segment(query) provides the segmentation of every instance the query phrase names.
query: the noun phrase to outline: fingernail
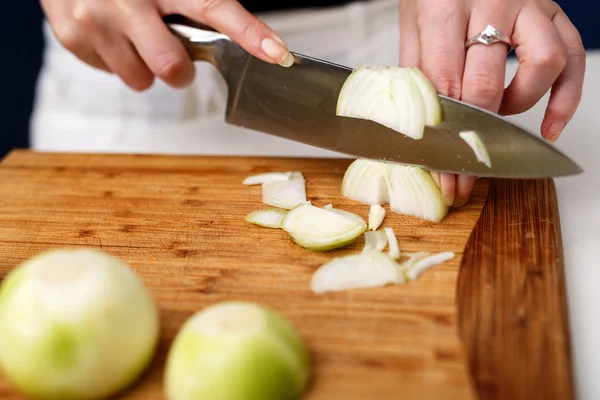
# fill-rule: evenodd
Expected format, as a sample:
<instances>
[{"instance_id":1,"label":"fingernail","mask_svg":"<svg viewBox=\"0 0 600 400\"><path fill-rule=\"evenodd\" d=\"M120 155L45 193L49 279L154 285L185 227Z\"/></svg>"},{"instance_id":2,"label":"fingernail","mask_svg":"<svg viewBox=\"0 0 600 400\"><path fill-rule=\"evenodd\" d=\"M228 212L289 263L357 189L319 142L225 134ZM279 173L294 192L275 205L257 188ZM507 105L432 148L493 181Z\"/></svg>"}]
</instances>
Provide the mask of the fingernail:
<instances>
[{"instance_id":1,"label":"fingernail","mask_svg":"<svg viewBox=\"0 0 600 400\"><path fill-rule=\"evenodd\" d=\"M565 123L561 121L557 121L552 124L548 130L547 138L550 142L555 143L558 139L565 127Z\"/></svg>"},{"instance_id":2,"label":"fingernail","mask_svg":"<svg viewBox=\"0 0 600 400\"><path fill-rule=\"evenodd\" d=\"M294 61L293 57L283 44L271 38L265 38L261 44L262 49L266 55L282 66L287 67L291 66Z\"/></svg>"},{"instance_id":3,"label":"fingernail","mask_svg":"<svg viewBox=\"0 0 600 400\"><path fill-rule=\"evenodd\" d=\"M455 177L453 174L443 173L440 175L441 187L442 199L447 206L451 207L454 204L456 185L455 181Z\"/></svg>"},{"instance_id":4,"label":"fingernail","mask_svg":"<svg viewBox=\"0 0 600 400\"><path fill-rule=\"evenodd\" d=\"M430 172L431 175L434 181L438 187L439 189L440 187L440 173L438 172Z\"/></svg>"}]
</instances>

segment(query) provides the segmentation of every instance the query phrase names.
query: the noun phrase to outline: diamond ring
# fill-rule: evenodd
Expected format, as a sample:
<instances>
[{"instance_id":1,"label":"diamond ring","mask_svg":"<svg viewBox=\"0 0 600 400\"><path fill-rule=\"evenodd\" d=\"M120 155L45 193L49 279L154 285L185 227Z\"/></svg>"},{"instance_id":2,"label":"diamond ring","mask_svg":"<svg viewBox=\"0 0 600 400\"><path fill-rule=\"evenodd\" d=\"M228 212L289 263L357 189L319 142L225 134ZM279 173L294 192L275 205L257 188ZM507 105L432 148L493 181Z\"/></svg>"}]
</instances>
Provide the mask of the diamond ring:
<instances>
[{"instance_id":1,"label":"diamond ring","mask_svg":"<svg viewBox=\"0 0 600 400\"><path fill-rule=\"evenodd\" d=\"M504 43L508 48L508 53L513 49L511 40L499 30L490 25L488 25L483 31L466 41L465 46L468 50L472 45L479 43L489 45L496 43Z\"/></svg>"}]
</instances>

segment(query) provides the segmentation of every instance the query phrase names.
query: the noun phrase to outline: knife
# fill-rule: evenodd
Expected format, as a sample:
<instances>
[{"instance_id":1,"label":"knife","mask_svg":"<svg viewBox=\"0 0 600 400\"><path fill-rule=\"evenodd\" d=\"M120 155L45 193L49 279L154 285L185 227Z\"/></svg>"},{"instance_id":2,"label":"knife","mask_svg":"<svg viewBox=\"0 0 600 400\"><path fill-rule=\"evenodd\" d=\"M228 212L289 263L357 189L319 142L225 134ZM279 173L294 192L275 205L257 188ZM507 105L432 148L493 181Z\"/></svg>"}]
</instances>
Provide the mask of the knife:
<instances>
[{"instance_id":1,"label":"knife","mask_svg":"<svg viewBox=\"0 0 600 400\"><path fill-rule=\"evenodd\" d=\"M578 165L546 141L502 117L483 109L440 95L444 118L443 122L433 127L426 127L423 139L415 140L373 121L337 116L336 105L341 88L353 69L293 52L294 65L287 68L260 60L249 54L227 36L201 24L178 15L171 15L163 19L171 31L182 43L193 61L205 61L217 68L227 84L228 95L225 119L227 123L354 157L416 166L432 171L500 178L541 178L573 175L583 171ZM476 131L490 157L491 167L479 162L470 146L459 136L460 131Z\"/></svg>"}]
</instances>

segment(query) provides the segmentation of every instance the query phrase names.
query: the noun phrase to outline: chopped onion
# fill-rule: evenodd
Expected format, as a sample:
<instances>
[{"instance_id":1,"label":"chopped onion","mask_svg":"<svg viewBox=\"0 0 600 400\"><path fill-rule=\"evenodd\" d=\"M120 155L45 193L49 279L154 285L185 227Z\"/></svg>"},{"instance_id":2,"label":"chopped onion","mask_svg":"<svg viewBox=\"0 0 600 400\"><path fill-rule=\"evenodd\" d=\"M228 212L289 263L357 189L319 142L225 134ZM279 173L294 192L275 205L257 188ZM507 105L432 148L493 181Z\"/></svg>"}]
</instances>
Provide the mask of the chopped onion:
<instances>
[{"instance_id":1,"label":"chopped onion","mask_svg":"<svg viewBox=\"0 0 600 400\"><path fill-rule=\"evenodd\" d=\"M475 131L464 131L459 133L459 135L471 148L475 154L479 162L480 162L491 168L491 161L488 153L483 142Z\"/></svg>"},{"instance_id":2,"label":"chopped onion","mask_svg":"<svg viewBox=\"0 0 600 400\"><path fill-rule=\"evenodd\" d=\"M275 310L259 304L237 301L214 304L192 315L180 328L168 353L164 378L167 400L215 399L264 400L299 399L306 388L311 374L311 362L309 353L301 337L293 325Z\"/></svg>"},{"instance_id":3,"label":"chopped onion","mask_svg":"<svg viewBox=\"0 0 600 400\"><path fill-rule=\"evenodd\" d=\"M385 209L378 204L374 204L370 206L370 211L368 217L368 228L373 231L376 231L382 223L385 216Z\"/></svg>"},{"instance_id":4,"label":"chopped onion","mask_svg":"<svg viewBox=\"0 0 600 400\"><path fill-rule=\"evenodd\" d=\"M266 183L271 182L277 182L288 181L293 175L299 173L294 171L288 171L286 172L275 172L263 173L250 176L244 179L243 184L246 185L254 185Z\"/></svg>"},{"instance_id":5,"label":"chopped onion","mask_svg":"<svg viewBox=\"0 0 600 400\"><path fill-rule=\"evenodd\" d=\"M302 204L289 211L282 221L282 228L289 233L292 239L301 246L314 251L326 251L342 247L354 242L356 238L366 231L367 225L365 221L358 215L342 210L320 208L309 204Z\"/></svg>"},{"instance_id":6,"label":"chopped onion","mask_svg":"<svg viewBox=\"0 0 600 400\"><path fill-rule=\"evenodd\" d=\"M390 284L401 284L405 282L404 274L398 268L396 262L383 253L371 250L363 253L350 255L336 258L322 265L313 275L311 282L311 288L314 293L320 294L330 292L341 291L351 289L380 287Z\"/></svg>"},{"instance_id":7,"label":"chopped onion","mask_svg":"<svg viewBox=\"0 0 600 400\"><path fill-rule=\"evenodd\" d=\"M142 373L153 359L159 336L159 317L157 308L148 290L127 264L109 254L89 249L55 249L37 255L19 265L6 276L0 289L0 366L6 378L21 392L31 398L71 399L80 398L108 398L132 384Z\"/></svg>"},{"instance_id":8,"label":"chopped onion","mask_svg":"<svg viewBox=\"0 0 600 400\"><path fill-rule=\"evenodd\" d=\"M379 162L363 159L358 159L353 161L346 171L342 183L342 195L346 197L369 205L378 204L385 204L389 202L388 191L385 176L386 164Z\"/></svg>"},{"instance_id":9,"label":"chopped onion","mask_svg":"<svg viewBox=\"0 0 600 400\"><path fill-rule=\"evenodd\" d=\"M281 223L283 219L287 213L287 210L273 209L264 209L250 212L246 217L246 221L263 227L274 228L281 228Z\"/></svg>"},{"instance_id":10,"label":"chopped onion","mask_svg":"<svg viewBox=\"0 0 600 400\"><path fill-rule=\"evenodd\" d=\"M401 253L395 233L391 227L385 227L384 232L386 235L389 248L388 255L391 259L396 260L400 259Z\"/></svg>"},{"instance_id":11,"label":"chopped onion","mask_svg":"<svg viewBox=\"0 0 600 400\"><path fill-rule=\"evenodd\" d=\"M262 200L264 204L284 209L290 210L300 204L307 202L305 180L302 174L298 172L293 172L289 179L285 181L273 181L262 183Z\"/></svg>"},{"instance_id":12,"label":"chopped onion","mask_svg":"<svg viewBox=\"0 0 600 400\"><path fill-rule=\"evenodd\" d=\"M430 268L437 265L454 258L455 254L452 252L443 252L421 258L414 263L411 267L406 270L406 278L412 280L416 280L421 273Z\"/></svg>"},{"instance_id":13,"label":"chopped onion","mask_svg":"<svg viewBox=\"0 0 600 400\"><path fill-rule=\"evenodd\" d=\"M440 101L432 84L421 71L415 68L392 67L380 65L374 66L360 65L349 76L342 87L338 99L336 114L340 116L371 120L403 134L414 139L422 139L426 125L435 125L442 121L442 111Z\"/></svg>"},{"instance_id":14,"label":"chopped onion","mask_svg":"<svg viewBox=\"0 0 600 400\"><path fill-rule=\"evenodd\" d=\"M333 205L331 204L327 204L323 206L323 209L332 209L333 207Z\"/></svg>"},{"instance_id":15,"label":"chopped onion","mask_svg":"<svg viewBox=\"0 0 600 400\"><path fill-rule=\"evenodd\" d=\"M364 233L365 243L362 251L365 252L372 251L376 251L380 252L383 251L387 244L387 237L385 231L369 231Z\"/></svg>"}]
</instances>

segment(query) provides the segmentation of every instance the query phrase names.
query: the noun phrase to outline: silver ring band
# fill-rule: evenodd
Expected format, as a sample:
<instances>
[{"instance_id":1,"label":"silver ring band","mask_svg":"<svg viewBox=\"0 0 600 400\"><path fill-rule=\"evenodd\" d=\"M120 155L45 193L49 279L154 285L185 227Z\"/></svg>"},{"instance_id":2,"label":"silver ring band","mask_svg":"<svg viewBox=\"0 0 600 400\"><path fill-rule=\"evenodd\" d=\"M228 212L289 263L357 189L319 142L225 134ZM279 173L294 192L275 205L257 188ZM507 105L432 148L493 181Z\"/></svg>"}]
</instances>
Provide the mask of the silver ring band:
<instances>
[{"instance_id":1,"label":"silver ring band","mask_svg":"<svg viewBox=\"0 0 600 400\"><path fill-rule=\"evenodd\" d=\"M466 41L465 45L466 49L470 48L472 45L480 43L482 44L489 45L496 43L504 43L508 48L508 53L513 49L511 40L499 30L490 25L488 25L483 31Z\"/></svg>"}]
</instances>

